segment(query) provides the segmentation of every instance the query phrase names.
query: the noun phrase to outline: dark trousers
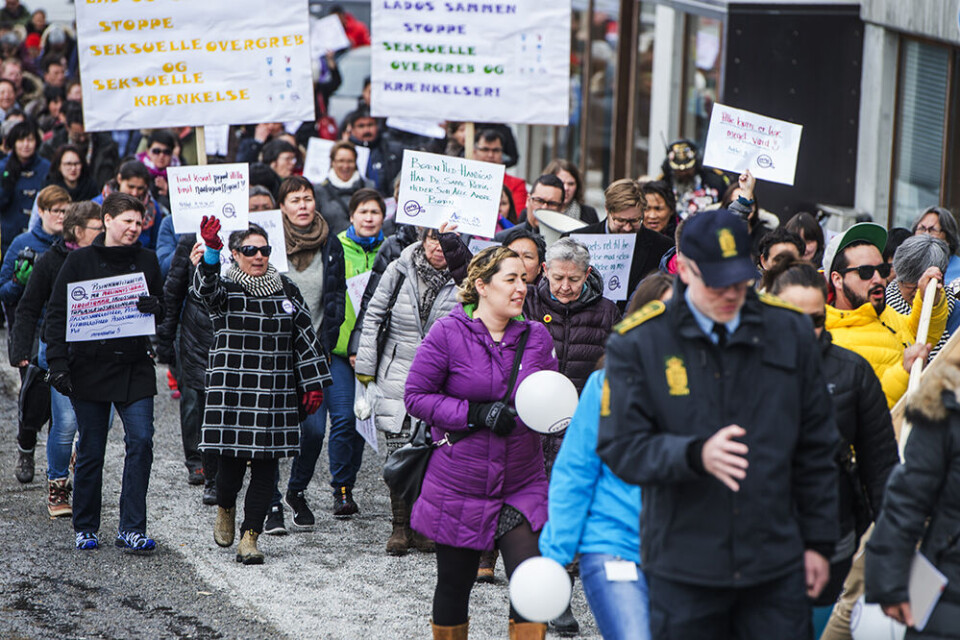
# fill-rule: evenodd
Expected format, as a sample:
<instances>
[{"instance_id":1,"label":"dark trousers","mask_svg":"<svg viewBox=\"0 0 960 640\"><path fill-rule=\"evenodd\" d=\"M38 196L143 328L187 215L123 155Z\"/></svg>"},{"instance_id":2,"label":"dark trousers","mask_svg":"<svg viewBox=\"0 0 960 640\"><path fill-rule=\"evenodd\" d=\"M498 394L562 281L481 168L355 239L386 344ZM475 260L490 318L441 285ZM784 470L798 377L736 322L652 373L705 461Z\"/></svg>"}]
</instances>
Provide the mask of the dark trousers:
<instances>
[{"instance_id":1,"label":"dark trousers","mask_svg":"<svg viewBox=\"0 0 960 640\"><path fill-rule=\"evenodd\" d=\"M438 575L433 604L433 623L442 626L456 626L467 622L470 593L475 582L482 551L437 544L436 554ZM522 525L511 530L498 539L496 545L502 555L508 580L518 565L528 558L540 555L538 545L539 534L532 531L529 524L525 520ZM510 606L510 618L518 622L526 621Z\"/></svg>"},{"instance_id":2,"label":"dark trousers","mask_svg":"<svg viewBox=\"0 0 960 640\"><path fill-rule=\"evenodd\" d=\"M244 502L244 517L240 531L254 530L258 534L262 532L274 487L274 479L278 466L278 459L251 459L220 455L216 479L217 501L218 506L229 509L236 506L237 497L241 489L248 462L252 471Z\"/></svg>"},{"instance_id":3,"label":"dark trousers","mask_svg":"<svg viewBox=\"0 0 960 640\"><path fill-rule=\"evenodd\" d=\"M205 406L205 390L181 385L180 413L182 442L185 456L185 463L188 469L203 468L208 482L216 477L218 453L212 451L200 451L199 446L201 439L202 425Z\"/></svg>"},{"instance_id":4,"label":"dark trousers","mask_svg":"<svg viewBox=\"0 0 960 640\"><path fill-rule=\"evenodd\" d=\"M802 568L779 579L744 588L724 588L706 587L682 583L647 574L649 587L651 627L652 637L658 640L753 640L759 638L775 638L779 640L810 640L812 635L810 606L806 594L805 577Z\"/></svg>"},{"instance_id":5,"label":"dark trousers","mask_svg":"<svg viewBox=\"0 0 960 640\"><path fill-rule=\"evenodd\" d=\"M101 517L103 467L111 414L111 403L74 399L73 404L78 426L77 458L74 481L73 524L76 532L95 532L99 530ZM154 430L153 416L154 400L152 396L129 403L114 405L124 427L125 453L119 510L119 531L146 534L146 497L153 459L152 442Z\"/></svg>"}]
</instances>

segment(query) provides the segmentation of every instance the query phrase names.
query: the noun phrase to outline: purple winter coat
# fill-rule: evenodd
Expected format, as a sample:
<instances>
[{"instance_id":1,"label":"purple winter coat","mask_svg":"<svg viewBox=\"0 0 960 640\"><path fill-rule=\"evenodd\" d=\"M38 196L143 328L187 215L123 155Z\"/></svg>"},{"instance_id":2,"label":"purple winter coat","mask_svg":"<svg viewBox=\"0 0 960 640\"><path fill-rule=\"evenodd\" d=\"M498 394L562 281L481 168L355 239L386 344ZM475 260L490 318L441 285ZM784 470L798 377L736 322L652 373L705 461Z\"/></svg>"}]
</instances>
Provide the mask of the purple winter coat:
<instances>
[{"instance_id":1,"label":"purple winter coat","mask_svg":"<svg viewBox=\"0 0 960 640\"><path fill-rule=\"evenodd\" d=\"M509 436L499 437L484 428L451 446L441 446L435 450L429 461L420 496L413 506L410 524L414 529L440 544L482 550L492 550L499 514L504 504L509 504L524 514L534 531L541 530L547 518L547 484L539 435L518 421L518 426ZM529 375L540 370L557 370L558 364L553 352L553 340L544 326L538 322L510 321L498 347L481 320L469 318L462 306L457 306L448 317L437 320L418 349L406 381L405 402L408 413L430 423L434 440L441 440L448 431L466 431L469 401L486 402L501 400L506 392L518 342L524 328L529 327L529 335L522 359L516 387Z\"/></svg>"}]
</instances>

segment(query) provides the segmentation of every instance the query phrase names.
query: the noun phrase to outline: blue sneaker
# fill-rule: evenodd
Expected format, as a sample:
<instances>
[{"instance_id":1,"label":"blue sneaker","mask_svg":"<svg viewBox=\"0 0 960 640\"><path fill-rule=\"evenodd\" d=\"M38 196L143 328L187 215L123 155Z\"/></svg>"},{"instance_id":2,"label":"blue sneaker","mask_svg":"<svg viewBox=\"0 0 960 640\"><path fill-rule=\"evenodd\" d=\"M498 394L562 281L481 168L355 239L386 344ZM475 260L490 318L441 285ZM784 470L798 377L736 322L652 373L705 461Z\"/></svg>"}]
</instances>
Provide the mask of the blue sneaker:
<instances>
[{"instance_id":1,"label":"blue sneaker","mask_svg":"<svg viewBox=\"0 0 960 640\"><path fill-rule=\"evenodd\" d=\"M97 534L93 532L76 532L76 549L81 550L94 550L99 548L99 540Z\"/></svg>"},{"instance_id":2,"label":"blue sneaker","mask_svg":"<svg viewBox=\"0 0 960 640\"><path fill-rule=\"evenodd\" d=\"M143 535L137 532L118 532L115 542L115 546L128 553L148 553L153 552L156 548L156 544L154 540Z\"/></svg>"}]
</instances>

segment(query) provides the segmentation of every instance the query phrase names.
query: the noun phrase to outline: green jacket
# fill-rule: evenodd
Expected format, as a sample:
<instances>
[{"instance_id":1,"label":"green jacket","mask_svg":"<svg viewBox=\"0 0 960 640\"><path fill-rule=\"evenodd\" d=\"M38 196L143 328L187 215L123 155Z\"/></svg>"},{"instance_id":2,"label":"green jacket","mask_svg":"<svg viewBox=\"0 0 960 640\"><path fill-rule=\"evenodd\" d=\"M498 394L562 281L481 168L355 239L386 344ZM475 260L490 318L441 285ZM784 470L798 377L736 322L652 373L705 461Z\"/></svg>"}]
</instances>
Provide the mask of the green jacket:
<instances>
[{"instance_id":1,"label":"green jacket","mask_svg":"<svg viewBox=\"0 0 960 640\"><path fill-rule=\"evenodd\" d=\"M347 237L346 229L337 235L343 247L345 267L345 277L348 281L355 276L371 271L373 265L382 243L378 244L371 251L366 251L357 243ZM356 320L356 313L351 300L348 287L348 294L346 298L346 310L344 320L340 328L339 338L333 352L337 356L348 357L348 345L351 333L354 328Z\"/></svg>"}]
</instances>

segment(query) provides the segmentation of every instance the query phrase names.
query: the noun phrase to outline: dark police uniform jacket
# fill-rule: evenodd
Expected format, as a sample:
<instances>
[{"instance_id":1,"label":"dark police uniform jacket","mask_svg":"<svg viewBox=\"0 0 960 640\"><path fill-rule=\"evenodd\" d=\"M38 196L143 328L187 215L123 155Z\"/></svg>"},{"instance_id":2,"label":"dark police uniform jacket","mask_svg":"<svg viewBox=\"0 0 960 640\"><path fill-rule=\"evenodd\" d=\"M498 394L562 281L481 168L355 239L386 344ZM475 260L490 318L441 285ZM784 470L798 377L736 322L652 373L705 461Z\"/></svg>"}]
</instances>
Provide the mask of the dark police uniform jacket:
<instances>
[{"instance_id":1,"label":"dark police uniform jacket","mask_svg":"<svg viewBox=\"0 0 960 640\"><path fill-rule=\"evenodd\" d=\"M814 548L829 557L838 535L837 471L834 458L838 440L831 401L822 375L819 350L809 319L779 300L748 291L739 326L722 349L702 332L684 298L685 287L680 281L669 304L653 302L623 321L608 341L606 355L607 384L602 400L598 445L599 456L623 480L644 487L641 521L641 554L644 571L676 582L713 587L745 587L780 578L802 568L804 548ZM736 493L688 461L699 456L699 446L719 429L735 423L747 431L740 440L749 446L747 474Z\"/></svg>"}]
</instances>

